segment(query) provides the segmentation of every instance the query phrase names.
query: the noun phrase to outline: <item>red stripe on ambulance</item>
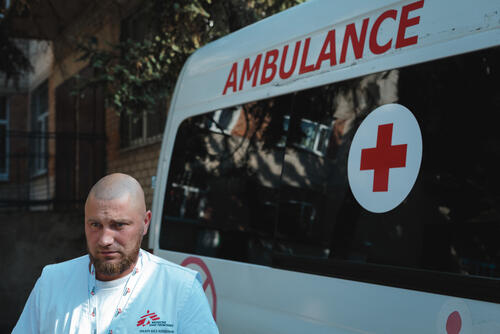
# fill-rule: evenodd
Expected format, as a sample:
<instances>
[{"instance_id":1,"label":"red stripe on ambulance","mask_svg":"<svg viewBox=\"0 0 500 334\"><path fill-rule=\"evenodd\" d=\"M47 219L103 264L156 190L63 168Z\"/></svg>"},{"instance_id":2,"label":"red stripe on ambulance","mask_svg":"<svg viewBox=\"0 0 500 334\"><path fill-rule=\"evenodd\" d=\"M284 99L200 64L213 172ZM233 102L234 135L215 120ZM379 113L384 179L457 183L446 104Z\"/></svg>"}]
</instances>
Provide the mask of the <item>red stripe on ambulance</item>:
<instances>
[{"instance_id":1,"label":"red stripe on ambulance","mask_svg":"<svg viewBox=\"0 0 500 334\"><path fill-rule=\"evenodd\" d=\"M257 55L252 64L250 58L246 58L241 67L236 61L232 65L222 93L224 95L228 92L235 92L243 90L246 83L251 83L252 88L258 84L263 85L270 83L277 75L284 80L292 76L296 72L299 53L302 47L302 53L298 70L299 75L316 71L320 69L323 62L329 61L330 67L337 65L336 30L332 29L327 33L321 49L314 62L308 58L311 40L311 36L296 42L294 46L286 44L282 49L273 49ZM398 11L394 9L388 10L377 17L368 35L368 30L370 18L365 18L357 27L355 23L347 24L342 41L339 63L343 65L346 61L348 49L351 48L357 60L363 57L367 36L369 49L373 54L378 55L385 53L393 47L397 49L418 44L418 35L407 36L406 30L410 27L420 24L420 16L410 13L423 7L425 0L420 0L402 7L395 42L391 39L380 46L377 37L382 23L387 20L397 21ZM290 68L286 69L286 60L291 56ZM260 72L260 81L257 79ZM293 47L293 56L291 51Z\"/></svg>"}]
</instances>

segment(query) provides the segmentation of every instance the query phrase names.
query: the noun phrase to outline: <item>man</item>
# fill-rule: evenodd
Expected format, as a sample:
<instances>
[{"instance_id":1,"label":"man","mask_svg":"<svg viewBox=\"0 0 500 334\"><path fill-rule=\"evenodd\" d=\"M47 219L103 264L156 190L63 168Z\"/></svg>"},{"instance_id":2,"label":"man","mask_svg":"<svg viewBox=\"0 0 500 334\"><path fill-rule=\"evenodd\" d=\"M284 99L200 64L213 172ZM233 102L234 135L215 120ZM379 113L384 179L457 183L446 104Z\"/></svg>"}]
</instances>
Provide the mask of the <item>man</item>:
<instances>
[{"instance_id":1,"label":"man","mask_svg":"<svg viewBox=\"0 0 500 334\"><path fill-rule=\"evenodd\" d=\"M146 210L143 190L135 178L122 174L111 174L101 179L90 191L85 206L85 231L88 250L88 255L58 264L46 266L31 293L13 333L170 333L183 334L218 333L213 317L199 280L200 275L191 270L166 261L140 249L142 238L147 233L151 218L151 212Z\"/></svg>"}]
</instances>

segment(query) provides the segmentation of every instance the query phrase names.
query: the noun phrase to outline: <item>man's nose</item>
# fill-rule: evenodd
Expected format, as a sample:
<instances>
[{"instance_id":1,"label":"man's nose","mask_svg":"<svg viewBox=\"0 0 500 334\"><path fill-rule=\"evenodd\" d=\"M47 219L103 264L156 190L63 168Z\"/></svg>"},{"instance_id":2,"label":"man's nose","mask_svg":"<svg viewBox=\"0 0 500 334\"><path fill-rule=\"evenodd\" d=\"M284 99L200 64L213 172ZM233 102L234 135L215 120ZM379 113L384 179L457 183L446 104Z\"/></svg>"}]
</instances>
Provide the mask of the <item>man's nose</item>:
<instances>
[{"instance_id":1,"label":"man's nose","mask_svg":"<svg viewBox=\"0 0 500 334\"><path fill-rule=\"evenodd\" d=\"M102 229L102 232L99 238L98 243L100 247L107 247L113 244L114 240L114 236L113 234L114 232L110 229L105 227L105 228Z\"/></svg>"}]
</instances>

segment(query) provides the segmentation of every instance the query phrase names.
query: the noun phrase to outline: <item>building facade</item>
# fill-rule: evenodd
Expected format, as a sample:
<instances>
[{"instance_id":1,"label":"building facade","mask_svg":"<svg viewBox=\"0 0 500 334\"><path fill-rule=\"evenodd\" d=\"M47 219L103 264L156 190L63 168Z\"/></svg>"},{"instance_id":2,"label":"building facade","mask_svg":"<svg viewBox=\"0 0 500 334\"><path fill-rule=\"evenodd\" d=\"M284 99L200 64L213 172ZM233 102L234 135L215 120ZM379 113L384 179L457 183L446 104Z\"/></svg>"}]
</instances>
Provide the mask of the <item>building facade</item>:
<instances>
[{"instance_id":1,"label":"building facade","mask_svg":"<svg viewBox=\"0 0 500 334\"><path fill-rule=\"evenodd\" d=\"M155 174L167 108L165 103L160 104L156 113L144 113L138 120L119 115L116 111L105 107L103 89L89 88L77 94L76 89L81 79L93 77L93 70L85 61L77 61L81 56L76 49L77 40L94 35L100 47L104 48L125 38L141 39L136 28L144 18L137 16L139 1L106 1L89 5L83 1L75 1L68 4L62 1L55 1L53 7L44 1L33 4L29 18L15 17L12 24L14 36L21 38L20 43L33 65L33 71L24 75L17 86L10 82L0 88L0 207L24 207L33 210L63 210L81 207L91 186L101 177L109 173L124 172L138 179L145 191L147 205L151 204L153 195L152 180Z\"/></svg>"}]
</instances>

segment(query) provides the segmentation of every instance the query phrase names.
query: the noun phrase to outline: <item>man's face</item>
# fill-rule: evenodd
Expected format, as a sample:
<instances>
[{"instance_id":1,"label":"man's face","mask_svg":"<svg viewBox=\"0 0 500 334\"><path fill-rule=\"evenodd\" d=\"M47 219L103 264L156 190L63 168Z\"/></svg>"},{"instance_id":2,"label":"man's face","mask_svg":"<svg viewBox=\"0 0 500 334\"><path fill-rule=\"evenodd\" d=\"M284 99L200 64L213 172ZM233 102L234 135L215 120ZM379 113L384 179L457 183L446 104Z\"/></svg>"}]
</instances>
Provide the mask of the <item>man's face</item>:
<instances>
[{"instance_id":1,"label":"man's face","mask_svg":"<svg viewBox=\"0 0 500 334\"><path fill-rule=\"evenodd\" d=\"M101 280L109 280L122 277L129 273L133 269L133 265L136 261L143 235L147 234L147 230L151 217L151 213L142 211L133 203L130 195L126 194L119 198L110 200L99 200L90 195L85 206L85 232L89 254L96 270L97 278Z\"/></svg>"}]
</instances>

